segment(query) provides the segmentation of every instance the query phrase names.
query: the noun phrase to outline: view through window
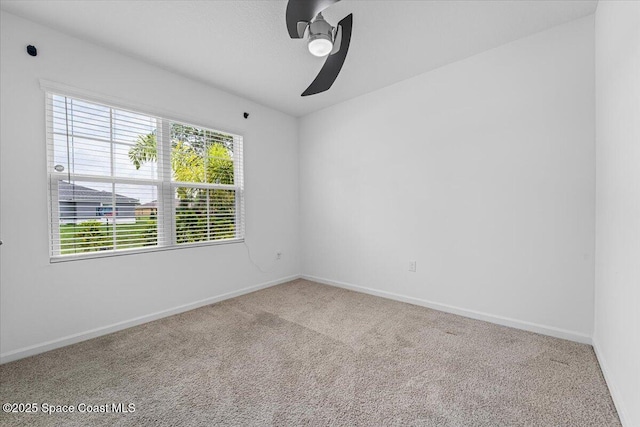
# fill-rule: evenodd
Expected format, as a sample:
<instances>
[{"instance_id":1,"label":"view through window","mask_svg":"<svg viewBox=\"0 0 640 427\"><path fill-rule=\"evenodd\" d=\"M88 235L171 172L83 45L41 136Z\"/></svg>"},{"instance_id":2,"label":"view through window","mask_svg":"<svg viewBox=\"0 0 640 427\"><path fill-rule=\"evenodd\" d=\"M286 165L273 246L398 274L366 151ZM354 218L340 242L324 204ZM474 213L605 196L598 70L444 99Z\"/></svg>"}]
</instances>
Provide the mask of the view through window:
<instances>
[{"instance_id":1,"label":"view through window","mask_svg":"<svg viewBox=\"0 0 640 427\"><path fill-rule=\"evenodd\" d=\"M51 255L55 257L92 253L96 255L115 251L182 246L196 243L226 241L243 238L242 137L223 132L55 94L47 94L48 141L51 214Z\"/></svg>"}]
</instances>

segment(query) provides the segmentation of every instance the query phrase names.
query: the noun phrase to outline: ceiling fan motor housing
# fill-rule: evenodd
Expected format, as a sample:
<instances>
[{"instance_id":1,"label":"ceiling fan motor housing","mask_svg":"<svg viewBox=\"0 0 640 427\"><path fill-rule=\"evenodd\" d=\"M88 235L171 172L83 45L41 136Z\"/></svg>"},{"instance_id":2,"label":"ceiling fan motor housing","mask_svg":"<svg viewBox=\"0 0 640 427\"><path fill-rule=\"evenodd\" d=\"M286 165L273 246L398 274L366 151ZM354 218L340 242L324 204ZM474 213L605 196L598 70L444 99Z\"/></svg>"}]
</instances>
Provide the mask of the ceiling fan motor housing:
<instances>
[{"instance_id":1,"label":"ceiling fan motor housing","mask_svg":"<svg viewBox=\"0 0 640 427\"><path fill-rule=\"evenodd\" d=\"M324 39L329 41L333 44L333 32L334 28L330 24L326 22L321 13L319 13L314 20L314 21L309 24L309 40L310 42L317 39Z\"/></svg>"}]
</instances>

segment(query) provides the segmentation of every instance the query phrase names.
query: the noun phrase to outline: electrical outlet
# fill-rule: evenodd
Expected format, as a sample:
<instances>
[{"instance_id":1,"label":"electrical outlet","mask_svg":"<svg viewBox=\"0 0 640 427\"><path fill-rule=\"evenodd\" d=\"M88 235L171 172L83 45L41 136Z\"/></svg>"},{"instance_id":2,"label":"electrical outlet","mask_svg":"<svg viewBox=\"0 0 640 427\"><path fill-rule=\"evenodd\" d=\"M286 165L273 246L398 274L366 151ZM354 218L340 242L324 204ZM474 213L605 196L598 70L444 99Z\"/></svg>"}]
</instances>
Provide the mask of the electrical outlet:
<instances>
[{"instance_id":1,"label":"electrical outlet","mask_svg":"<svg viewBox=\"0 0 640 427\"><path fill-rule=\"evenodd\" d=\"M416 272L416 261L409 261L409 266L408 270L411 272Z\"/></svg>"},{"instance_id":2,"label":"electrical outlet","mask_svg":"<svg viewBox=\"0 0 640 427\"><path fill-rule=\"evenodd\" d=\"M277 251L276 254L276 260L281 260L282 258L282 251Z\"/></svg>"}]
</instances>

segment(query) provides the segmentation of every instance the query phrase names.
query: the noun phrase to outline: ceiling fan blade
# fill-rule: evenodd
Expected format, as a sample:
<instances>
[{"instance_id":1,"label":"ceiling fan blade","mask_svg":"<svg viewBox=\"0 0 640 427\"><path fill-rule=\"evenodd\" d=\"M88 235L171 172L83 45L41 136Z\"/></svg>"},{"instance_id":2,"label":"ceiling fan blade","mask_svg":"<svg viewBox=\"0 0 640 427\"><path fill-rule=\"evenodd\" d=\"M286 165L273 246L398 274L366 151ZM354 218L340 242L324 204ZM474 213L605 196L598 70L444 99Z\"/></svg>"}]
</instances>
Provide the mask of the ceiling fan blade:
<instances>
[{"instance_id":1,"label":"ceiling fan blade","mask_svg":"<svg viewBox=\"0 0 640 427\"><path fill-rule=\"evenodd\" d=\"M352 31L352 26L353 18L351 13L337 24L340 29L341 39L340 47L338 51L329 55L318 75L308 88L303 92L301 96L305 96L312 95L326 91L330 88L340 72L345 60L349 48Z\"/></svg>"},{"instance_id":2,"label":"ceiling fan blade","mask_svg":"<svg viewBox=\"0 0 640 427\"><path fill-rule=\"evenodd\" d=\"M334 34L334 43L333 48L331 52L331 54L335 54L339 51L342 44L342 28L339 24L335 29Z\"/></svg>"},{"instance_id":3,"label":"ceiling fan blade","mask_svg":"<svg viewBox=\"0 0 640 427\"><path fill-rule=\"evenodd\" d=\"M304 34L304 28L300 35L298 23L301 22L311 22L316 15L328 7L336 3L341 0L289 0L286 11L286 22L288 31L291 38L302 38Z\"/></svg>"}]
</instances>

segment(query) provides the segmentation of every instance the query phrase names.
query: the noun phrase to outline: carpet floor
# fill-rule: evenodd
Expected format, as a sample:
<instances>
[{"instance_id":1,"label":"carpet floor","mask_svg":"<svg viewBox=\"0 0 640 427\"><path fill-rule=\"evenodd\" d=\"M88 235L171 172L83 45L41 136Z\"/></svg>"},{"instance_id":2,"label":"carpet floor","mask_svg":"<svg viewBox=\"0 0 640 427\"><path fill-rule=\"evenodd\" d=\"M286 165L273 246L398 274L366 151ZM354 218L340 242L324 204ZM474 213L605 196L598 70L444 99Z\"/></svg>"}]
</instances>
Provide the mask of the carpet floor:
<instances>
[{"instance_id":1,"label":"carpet floor","mask_svg":"<svg viewBox=\"0 0 640 427\"><path fill-rule=\"evenodd\" d=\"M584 345L303 280L298 280L0 366L0 402L31 402L58 405L133 403L136 411L127 413L16 414L0 412L1 425L31 426L62 425L210 426L215 425L261 426L269 425L454 426L620 426L617 415L591 346Z\"/></svg>"}]
</instances>

